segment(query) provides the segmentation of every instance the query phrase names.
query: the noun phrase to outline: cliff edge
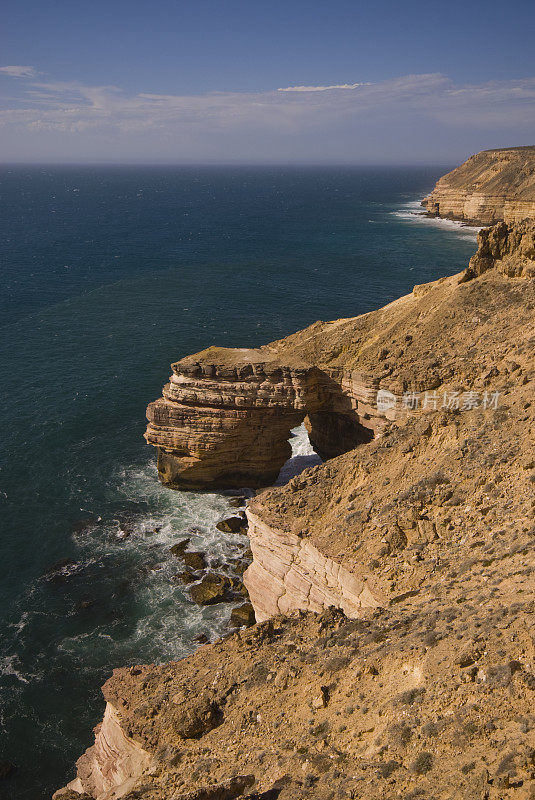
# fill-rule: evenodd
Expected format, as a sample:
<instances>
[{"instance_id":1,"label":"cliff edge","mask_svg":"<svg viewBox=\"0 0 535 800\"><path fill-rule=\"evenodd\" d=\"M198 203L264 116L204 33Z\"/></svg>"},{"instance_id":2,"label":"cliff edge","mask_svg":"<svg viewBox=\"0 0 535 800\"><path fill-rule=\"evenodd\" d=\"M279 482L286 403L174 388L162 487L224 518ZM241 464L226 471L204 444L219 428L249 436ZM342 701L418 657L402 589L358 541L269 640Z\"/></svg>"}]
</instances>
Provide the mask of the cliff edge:
<instances>
[{"instance_id":1,"label":"cliff edge","mask_svg":"<svg viewBox=\"0 0 535 800\"><path fill-rule=\"evenodd\" d=\"M512 223L528 218L535 219L535 145L483 151L472 156L464 163L440 179L433 190L422 204L430 215L443 217L478 225L492 225L501 221Z\"/></svg>"}]
</instances>

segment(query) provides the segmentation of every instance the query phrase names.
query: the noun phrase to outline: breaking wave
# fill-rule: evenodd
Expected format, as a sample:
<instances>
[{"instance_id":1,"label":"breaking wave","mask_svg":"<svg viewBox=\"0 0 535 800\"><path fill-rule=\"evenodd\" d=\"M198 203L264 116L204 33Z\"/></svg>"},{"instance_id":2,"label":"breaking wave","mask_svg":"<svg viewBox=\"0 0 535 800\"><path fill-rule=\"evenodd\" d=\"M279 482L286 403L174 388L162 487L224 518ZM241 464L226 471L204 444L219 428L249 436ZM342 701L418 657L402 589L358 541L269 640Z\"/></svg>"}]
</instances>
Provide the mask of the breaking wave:
<instances>
[{"instance_id":1,"label":"breaking wave","mask_svg":"<svg viewBox=\"0 0 535 800\"><path fill-rule=\"evenodd\" d=\"M393 216L408 222L429 226L445 230L455 234L460 238L472 241L477 240L477 234L481 229L481 227L467 225L463 222L440 218L430 217L426 216L422 208L420 199L405 204L395 211L391 212Z\"/></svg>"}]
</instances>

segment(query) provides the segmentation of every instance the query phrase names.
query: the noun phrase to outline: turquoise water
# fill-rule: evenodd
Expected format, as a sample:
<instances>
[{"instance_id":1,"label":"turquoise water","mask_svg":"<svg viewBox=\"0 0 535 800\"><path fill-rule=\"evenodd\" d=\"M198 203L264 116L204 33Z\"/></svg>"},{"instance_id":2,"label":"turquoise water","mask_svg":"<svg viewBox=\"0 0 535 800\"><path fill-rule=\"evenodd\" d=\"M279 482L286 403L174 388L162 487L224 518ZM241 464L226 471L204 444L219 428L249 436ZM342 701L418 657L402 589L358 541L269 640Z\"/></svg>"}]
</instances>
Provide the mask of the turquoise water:
<instances>
[{"instance_id":1,"label":"turquoise water","mask_svg":"<svg viewBox=\"0 0 535 800\"><path fill-rule=\"evenodd\" d=\"M200 632L213 637L226 630L229 608L220 606L199 610L172 578L179 566L167 549L186 534L224 566L246 545L239 537L222 537L213 526L229 509L224 495L175 493L157 484L153 451L143 441L145 404L159 395L172 360L210 345L253 346L278 338L317 320L350 316L376 308L422 283L461 269L475 249L473 230L414 217L415 205L445 168L356 169L340 168L2 168L0 182L3 293L0 298L2 401L0 493L2 528L0 559L0 756L19 767L10 779L0 782L0 797L19 800L41 800L73 776L73 762L89 744L103 708L99 687L114 667L135 662L170 660L191 651ZM50 572L51 565L64 560L63 569Z\"/></svg>"}]
</instances>

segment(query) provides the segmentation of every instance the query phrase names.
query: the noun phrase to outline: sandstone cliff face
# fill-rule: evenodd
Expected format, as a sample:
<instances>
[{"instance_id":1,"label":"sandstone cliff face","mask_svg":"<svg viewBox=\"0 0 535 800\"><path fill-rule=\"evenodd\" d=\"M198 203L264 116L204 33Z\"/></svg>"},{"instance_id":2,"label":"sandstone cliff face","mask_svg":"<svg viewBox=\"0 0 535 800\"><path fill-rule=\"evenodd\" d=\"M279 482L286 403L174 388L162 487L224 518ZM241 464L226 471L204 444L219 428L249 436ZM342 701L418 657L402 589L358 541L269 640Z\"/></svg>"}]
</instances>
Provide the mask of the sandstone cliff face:
<instances>
[{"instance_id":1,"label":"sandstone cliff face","mask_svg":"<svg viewBox=\"0 0 535 800\"><path fill-rule=\"evenodd\" d=\"M431 193L422 203L430 214L464 221L480 225L491 225L501 221L515 223L527 218L535 219L535 147L521 147L484 151L471 157L463 164L440 179Z\"/></svg>"},{"instance_id":2,"label":"sandstone cliff face","mask_svg":"<svg viewBox=\"0 0 535 800\"><path fill-rule=\"evenodd\" d=\"M133 789L142 773L149 768L153 758L139 744L127 736L121 726L121 720L114 706L107 703L102 723L95 730L95 744L77 761L77 777L65 789L80 794L85 794L105 800L114 800L123 796ZM55 793L61 796L65 790Z\"/></svg>"},{"instance_id":3,"label":"sandstone cliff face","mask_svg":"<svg viewBox=\"0 0 535 800\"><path fill-rule=\"evenodd\" d=\"M421 797L447 800L531 800L535 794L535 563L533 557L535 541L535 280L533 276L533 227L523 223L480 233L480 251L464 273L423 286L381 310L353 319L319 324L244 357L299 368L278 394L302 416L309 386L315 399L320 385L341 402L351 395L359 421L373 422L371 391L428 392L429 406L405 409L400 400L382 424L381 435L302 473L286 485L260 491L247 507L253 562L244 578L260 622L173 664L117 670L103 689L109 710L92 749L80 760L78 777L69 790L103 800L121 795L127 800L333 800L338 797L396 800ZM332 422L321 429L327 442L337 428Z\"/></svg>"},{"instance_id":4,"label":"sandstone cliff face","mask_svg":"<svg viewBox=\"0 0 535 800\"><path fill-rule=\"evenodd\" d=\"M332 606L342 609L348 617L356 617L362 614L363 609L376 608L384 603L384 594L373 586L368 586L365 580L353 574L340 563L324 555L308 538L267 525L258 514L262 512L262 507L256 504L257 515L248 509L249 534L254 561L243 576L254 609L257 623L281 613L288 613L297 608L319 612Z\"/></svg>"}]
</instances>

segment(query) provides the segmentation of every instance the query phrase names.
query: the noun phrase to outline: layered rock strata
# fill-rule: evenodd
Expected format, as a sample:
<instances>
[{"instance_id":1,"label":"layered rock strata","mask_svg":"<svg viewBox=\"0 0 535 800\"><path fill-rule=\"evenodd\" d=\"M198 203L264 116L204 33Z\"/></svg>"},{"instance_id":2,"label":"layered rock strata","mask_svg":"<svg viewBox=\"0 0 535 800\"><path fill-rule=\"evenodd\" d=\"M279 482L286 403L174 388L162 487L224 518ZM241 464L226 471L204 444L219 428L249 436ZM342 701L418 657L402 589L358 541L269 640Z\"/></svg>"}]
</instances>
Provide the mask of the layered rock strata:
<instances>
[{"instance_id":1,"label":"layered rock strata","mask_svg":"<svg viewBox=\"0 0 535 800\"><path fill-rule=\"evenodd\" d=\"M282 466L291 455L290 432L307 415L311 438L321 456L331 457L370 439L373 434L373 426L362 422L357 412L358 399L353 401L327 373L311 363L269 349L249 350L212 348L172 364L173 373L159 400L149 405L147 412L149 423L145 436L148 442L158 447L158 469L160 481L174 488L219 488L264 486L274 482Z\"/></svg>"},{"instance_id":2,"label":"layered rock strata","mask_svg":"<svg viewBox=\"0 0 535 800\"><path fill-rule=\"evenodd\" d=\"M268 526L258 515L248 509L249 533L254 561L244 575L245 584L255 611L256 620L260 622L280 613L288 613L296 608L318 612L331 606L341 608L349 618L359 616L364 609L375 608L384 604L384 594L373 585L369 586L364 578L358 577L337 561L324 555L308 538L290 531ZM260 514L262 506L255 506Z\"/></svg>"},{"instance_id":3,"label":"layered rock strata","mask_svg":"<svg viewBox=\"0 0 535 800\"><path fill-rule=\"evenodd\" d=\"M399 400L378 437L297 476L285 486L262 490L247 507L254 562L244 577L261 623L201 649L181 662L117 670L103 689L113 724L80 761L78 777L70 790L101 800L221 800L302 800L431 798L441 800L530 800L535 794L535 560L535 284L531 246L533 229L525 225L481 233L479 253L464 273L429 284L373 314L310 327L261 351L315 365L340 387L369 385L394 391L428 392L429 406L407 411Z\"/></svg>"},{"instance_id":4,"label":"layered rock strata","mask_svg":"<svg viewBox=\"0 0 535 800\"><path fill-rule=\"evenodd\" d=\"M463 221L478 225L491 225L501 221L513 223L528 218L535 219L535 147L520 147L483 151L473 156L451 172L440 178L432 192L422 203L430 214Z\"/></svg>"},{"instance_id":5,"label":"layered rock strata","mask_svg":"<svg viewBox=\"0 0 535 800\"><path fill-rule=\"evenodd\" d=\"M77 777L65 789L77 793L112 800L122 796L135 787L140 776L153 763L153 757L137 742L128 736L121 724L121 719L116 709L111 703L107 703L102 722L95 729L95 742L77 762Z\"/></svg>"}]
</instances>

